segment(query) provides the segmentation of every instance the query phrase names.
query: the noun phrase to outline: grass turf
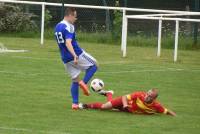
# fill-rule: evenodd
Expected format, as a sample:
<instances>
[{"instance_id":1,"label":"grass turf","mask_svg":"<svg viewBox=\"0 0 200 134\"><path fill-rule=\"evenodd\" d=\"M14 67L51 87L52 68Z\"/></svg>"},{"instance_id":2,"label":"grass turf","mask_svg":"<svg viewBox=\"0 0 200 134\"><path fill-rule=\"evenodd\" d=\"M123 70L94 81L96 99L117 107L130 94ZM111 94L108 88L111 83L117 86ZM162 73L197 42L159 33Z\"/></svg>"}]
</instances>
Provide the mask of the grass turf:
<instances>
[{"instance_id":1,"label":"grass turf","mask_svg":"<svg viewBox=\"0 0 200 134\"><path fill-rule=\"evenodd\" d=\"M57 134L86 134L103 133L108 134L112 133L119 134L141 133L166 134L175 134L179 133L184 134L198 134L200 130L200 96L200 51L179 51L178 62L173 64L173 50L167 49L162 50L162 55L160 59L155 56L156 48L138 47L128 47L128 58L121 58L120 46L116 46L104 44L81 43L79 44L95 57L99 62L100 66L98 71L94 76L104 80L107 88L115 91L115 96L126 94L138 90L146 90L153 87L159 88L160 94L158 99L167 107L177 112L177 117L173 117L162 115L156 115L150 116L129 114L125 113L108 111L88 110L72 111L71 107L70 84L71 80L69 79L68 75L64 74L64 68L59 55L58 49L54 40L45 40L45 45L40 47L38 39L8 38L0 37L0 42L10 49L25 49L30 51L25 53L0 53L0 133L5 134L42 134L46 133ZM100 101L104 102L105 98L94 93L89 97L84 96L80 90L80 102L93 102Z\"/></svg>"}]
</instances>

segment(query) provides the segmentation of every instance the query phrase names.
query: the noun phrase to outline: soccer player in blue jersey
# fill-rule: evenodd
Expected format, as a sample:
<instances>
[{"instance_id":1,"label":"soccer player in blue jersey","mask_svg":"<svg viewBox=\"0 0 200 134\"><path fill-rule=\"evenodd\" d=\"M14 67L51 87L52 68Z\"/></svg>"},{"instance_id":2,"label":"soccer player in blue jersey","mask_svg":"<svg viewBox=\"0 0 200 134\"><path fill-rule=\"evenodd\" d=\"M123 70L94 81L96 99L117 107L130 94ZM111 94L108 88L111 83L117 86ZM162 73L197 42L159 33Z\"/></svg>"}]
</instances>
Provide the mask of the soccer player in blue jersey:
<instances>
[{"instance_id":1,"label":"soccer player in blue jersey","mask_svg":"<svg viewBox=\"0 0 200 134\"><path fill-rule=\"evenodd\" d=\"M97 70L97 63L96 59L91 56L90 54L86 53L83 49L79 47L79 45L76 40L76 37L74 24L77 19L77 13L75 8L70 7L66 9L64 19L56 25L55 30L55 38L57 42L60 52L62 61L63 61L66 70L69 74L72 80L71 88L72 102L72 109L78 109L79 97L79 85L85 95L89 96L90 92L89 92L87 84ZM81 71L85 71L85 75L82 81L79 79L79 75Z\"/></svg>"}]
</instances>

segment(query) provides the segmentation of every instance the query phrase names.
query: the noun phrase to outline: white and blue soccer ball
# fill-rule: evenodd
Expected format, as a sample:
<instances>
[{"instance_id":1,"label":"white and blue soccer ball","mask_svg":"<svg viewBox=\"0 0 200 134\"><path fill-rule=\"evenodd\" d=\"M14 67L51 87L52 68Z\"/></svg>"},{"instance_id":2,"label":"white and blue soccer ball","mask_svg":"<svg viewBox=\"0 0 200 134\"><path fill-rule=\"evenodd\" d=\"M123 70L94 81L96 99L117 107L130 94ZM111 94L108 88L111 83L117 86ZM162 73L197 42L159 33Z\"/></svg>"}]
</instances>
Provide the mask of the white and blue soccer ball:
<instances>
[{"instance_id":1,"label":"white and blue soccer ball","mask_svg":"<svg viewBox=\"0 0 200 134\"><path fill-rule=\"evenodd\" d=\"M104 84L103 80L97 78L92 80L90 85L91 89L95 92L100 92L103 88L104 90Z\"/></svg>"}]
</instances>

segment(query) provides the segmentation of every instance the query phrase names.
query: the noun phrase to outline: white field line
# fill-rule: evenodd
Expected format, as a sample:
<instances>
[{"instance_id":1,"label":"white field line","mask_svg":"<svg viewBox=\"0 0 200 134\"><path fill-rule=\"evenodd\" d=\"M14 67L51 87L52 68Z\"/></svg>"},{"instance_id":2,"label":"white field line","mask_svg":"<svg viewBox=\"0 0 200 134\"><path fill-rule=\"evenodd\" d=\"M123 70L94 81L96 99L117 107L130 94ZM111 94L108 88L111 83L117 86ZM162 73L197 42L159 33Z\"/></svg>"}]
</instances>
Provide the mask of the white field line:
<instances>
[{"instance_id":1,"label":"white field line","mask_svg":"<svg viewBox=\"0 0 200 134\"><path fill-rule=\"evenodd\" d=\"M168 68L166 69L162 69L148 70L131 70L127 71L129 70L125 71L111 71L99 72L97 73L102 73L105 74L103 73L109 74L109 73L113 74L128 73L133 73L148 72L161 72L176 71L182 71L185 69L176 69L172 68Z\"/></svg>"},{"instance_id":2,"label":"white field line","mask_svg":"<svg viewBox=\"0 0 200 134\"><path fill-rule=\"evenodd\" d=\"M61 59L57 59L45 58L38 58L34 57L22 56L11 56L11 58L14 58L25 59L38 60L44 60L55 61L59 61Z\"/></svg>"},{"instance_id":3,"label":"white field line","mask_svg":"<svg viewBox=\"0 0 200 134\"><path fill-rule=\"evenodd\" d=\"M0 127L0 130L16 131L27 132L38 133L51 134L72 134L69 132L64 132L50 131L36 130L22 128L18 128L4 127Z\"/></svg>"},{"instance_id":4,"label":"white field line","mask_svg":"<svg viewBox=\"0 0 200 134\"><path fill-rule=\"evenodd\" d=\"M117 71L101 71L97 73L100 74L109 75L116 74L130 73L134 73L149 72L170 72L174 71L175 72L180 71L184 71L184 69L177 69L173 68L169 68L167 69L159 69L155 70L157 69L151 70L133 70ZM6 71L0 70L0 73L9 74L14 74L19 75L30 76L45 75L61 75L60 71L59 73L48 73L50 72L46 73L30 73L20 72ZM200 70L188 70L191 71L200 71ZM185 71L187 71L186 69Z\"/></svg>"},{"instance_id":5,"label":"white field line","mask_svg":"<svg viewBox=\"0 0 200 134\"><path fill-rule=\"evenodd\" d=\"M61 61L61 59L60 58L56 59L46 58L38 58L26 56L11 56L11 58L27 59L36 60L41 60L56 61ZM103 62L99 62L100 65L109 64L127 64L125 63L129 64L127 63L133 63L130 61L107 61Z\"/></svg>"},{"instance_id":6,"label":"white field line","mask_svg":"<svg viewBox=\"0 0 200 134\"><path fill-rule=\"evenodd\" d=\"M98 64L102 65L117 64L133 64L131 65L136 66L139 67L137 66L148 67L154 67L156 66L144 65L140 65L136 64L133 62L131 61L133 60L128 60L124 61L108 61L98 62ZM40 58L25 56L9 56L12 58L26 59L37 60L42 60L40 61L44 60L53 61L58 61L62 62L60 58L56 59L46 58ZM166 69L166 67L159 66L159 68L163 68Z\"/></svg>"},{"instance_id":7,"label":"white field line","mask_svg":"<svg viewBox=\"0 0 200 134\"><path fill-rule=\"evenodd\" d=\"M27 59L36 60L40 60L55 61L61 61L61 59L60 58L56 59L46 58L40 58L25 56L9 56L12 58ZM98 63L101 65L108 64L120 64L131 63L133 62L127 61L104 61L106 62L102 62Z\"/></svg>"},{"instance_id":8,"label":"white field line","mask_svg":"<svg viewBox=\"0 0 200 134\"><path fill-rule=\"evenodd\" d=\"M20 72L16 72L10 71L0 70L0 73L9 74L23 75L27 76L25 75L34 76L39 75L43 73L30 73Z\"/></svg>"},{"instance_id":9,"label":"white field line","mask_svg":"<svg viewBox=\"0 0 200 134\"><path fill-rule=\"evenodd\" d=\"M58 61L62 62L60 58L56 59L46 58L38 58L34 57L22 56L9 56L12 58L27 59L35 60L42 61L46 60L49 61ZM117 64L129 64L134 63L130 61L132 60L129 61L112 61L98 62L98 64L102 65Z\"/></svg>"},{"instance_id":10,"label":"white field line","mask_svg":"<svg viewBox=\"0 0 200 134\"><path fill-rule=\"evenodd\" d=\"M0 53L17 53L28 52L28 50L11 50L5 49L7 50L1 50L0 48Z\"/></svg>"},{"instance_id":11,"label":"white field line","mask_svg":"<svg viewBox=\"0 0 200 134\"><path fill-rule=\"evenodd\" d=\"M26 59L37 60L41 60L56 61L61 61L62 62L60 58L57 59L53 58L55 59L47 58L41 58L37 57L39 58L34 57L24 56L9 56L12 58ZM107 61L99 62L100 65L105 65L109 64L107 65L112 64L129 64L133 63L134 65L132 66L137 66L139 65L134 63L134 62L131 61L133 60L125 60L127 61L123 60L125 61ZM156 66L144 65L140 65L138 66L146 67L146 66L149 67L154 67ZM166 70L166 67L162 66L157 66L160 68L165 68ZM176 68L172 68L170 69L174 69ZM168 67L167 69L169 69Z\"/></svg>"}]
</instances>

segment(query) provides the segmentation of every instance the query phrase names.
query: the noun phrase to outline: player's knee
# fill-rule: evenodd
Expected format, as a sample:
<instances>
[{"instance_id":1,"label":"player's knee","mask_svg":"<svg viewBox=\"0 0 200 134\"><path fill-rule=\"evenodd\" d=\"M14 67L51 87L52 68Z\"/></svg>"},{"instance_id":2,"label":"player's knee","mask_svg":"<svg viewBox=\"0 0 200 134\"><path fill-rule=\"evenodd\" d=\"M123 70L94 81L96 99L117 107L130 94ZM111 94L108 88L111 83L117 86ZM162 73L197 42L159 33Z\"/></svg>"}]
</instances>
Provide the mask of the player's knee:
<instances>
[{"instance_id":1,"label":"player's knee","mask_svg":"<svg viewBox=\"0 0 200 134\"><path fill-rule=\"evenodd\" d=\"M101 109L107 109L106 105L104 103L101 107Z\"/></svg>"},{"instance_id":2,"label":"player's knee","mask_svg":"<svg viewBox=\"0 0 200 134\"><path fill-rule=\"evenodd\" d=\"M98 70L99 65L100 64L96 61L95 65Z\"/></svg>"},{"instance_id":3,"label":"player's knee","mask_svg":"<svg viewBox=\"0 0 200 134\"><path fill-rule=\"evenodd\" d=\"M112 109L112 104L109 102L104 104L101 106L101 109Z\"/></svg>"},{"instance_id":4,"label":"player's knee","mask_svg":"<svg viewBox=\"0 0 200 134\"><path fill-rule=\"evenodd\" d=\"M94 65L89 67L88 70L93 72L94 74L97 70L98 68L94 63Z\"/></svg>"},{"instance_id":5,"label":"player's knee","mask_svg":"<svg viewBox=\"0 0 200 134\"><path fill-rule=\"evenodd\" d=\"M76 76L78 77L72 78L73 83L74 82L79 82L79 76Z\"/></svg>"},{"instance_id":6,"label":"player's knee","mask_svg":"<svg viewBox=\"0 0 200 134\"><path fill-rule=\"evenodd\" d=\"M98 66L96 64L93 66L95 73L98 69Z\"/></svg>"}]
</instances>

